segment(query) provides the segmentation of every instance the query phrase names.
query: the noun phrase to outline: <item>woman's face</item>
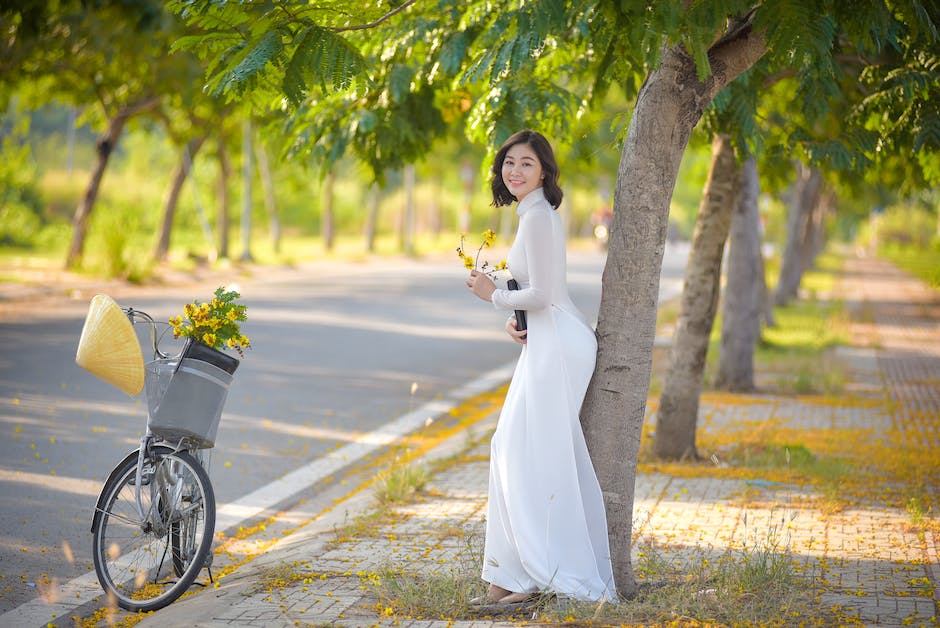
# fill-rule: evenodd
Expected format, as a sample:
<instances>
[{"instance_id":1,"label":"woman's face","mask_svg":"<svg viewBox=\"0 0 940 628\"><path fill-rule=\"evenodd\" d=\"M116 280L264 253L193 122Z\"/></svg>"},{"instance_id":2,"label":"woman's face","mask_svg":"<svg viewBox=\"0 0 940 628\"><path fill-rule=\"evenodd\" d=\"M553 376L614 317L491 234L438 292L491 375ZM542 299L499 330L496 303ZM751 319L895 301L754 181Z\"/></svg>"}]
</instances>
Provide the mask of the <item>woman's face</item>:
<instances>
[{"instance_id":1,"label":"woman's face","mask_svg":"<svg viewBox=\"0 0 940 628\"><path fill-rule=\"evenodd\" d=\"M520 143L512 146L507 152L502 165L502 179L510 193L520 201L530 192L542 186L544 177L541 164L537 156L529 144L525 143Z\"/></svg>"}]
</instances>

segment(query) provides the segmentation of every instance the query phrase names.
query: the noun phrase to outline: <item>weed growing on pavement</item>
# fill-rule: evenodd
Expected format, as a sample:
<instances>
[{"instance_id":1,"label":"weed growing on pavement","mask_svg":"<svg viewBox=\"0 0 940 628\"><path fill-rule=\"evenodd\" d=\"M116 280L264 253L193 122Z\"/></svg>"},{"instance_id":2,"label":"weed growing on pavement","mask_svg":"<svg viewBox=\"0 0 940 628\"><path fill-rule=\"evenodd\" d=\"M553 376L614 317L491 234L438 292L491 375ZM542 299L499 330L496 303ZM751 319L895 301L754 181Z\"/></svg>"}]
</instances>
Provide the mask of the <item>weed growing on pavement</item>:
<instances>
[{"instance_id":1,"label":"weed growing on pavement","mask_svg":"<svg viewBox=\"0 0 940 628\"><path fill-rule=\"evenodd\" d=\"M920 526L924 523L925 515L923 507L919 499L915 496L910 498L906 506L906 510L910 517L912 525Z\"/></svg>"},{"instance_id":2,"label":"weed growing on pavement","mask_svg":"<svg viewBox=\"0 0 940 628\"><path fill-rule=\"evenodd\" d=\"M429 476L427 467L420 464L400 464L396 463L382 475L375 488L375 497L381 505L402 502L415 493L423 489L428 482Z\"/></svg>"},{"instance_id":3,"label":"weed growing on pavement","mask_svg":"<svg viewBox=\"0 0 940 628\"><path fill-rule=\"evenodd\" d=\"M264 568L257 577L252 586L249 590L249 594L263 592L270 593L274 590L283 588L293 583L303 579L305 575L296 569L296 566L286 563L276 565Z\"/></svg>"},{"instance_id":4,"label":"weed growing on pavement","mask_svg":"<svg viewBox=\"0 0 940 628\"><path fill-rule=\"evenodd\" d=\"M784 625L811 618L812 594L796 573L792 556L779 529L786 524L782 521L769 528L765 538L719 554L688 547L657 547L649 539L639 545L637 563L638 589L635 598L619 603L575 601L544 595L524 611L515 611L536 622L575 625L659 625L677 622L682 625ZM468 547L455 562L450 571L420 575L389 567L383 572L376 609L384 616L448 620L469 619L482 615L468 604L469 599L484 592L485 588L479 577L479 541L468 539ZM493 614L492 608L482 614Z\"/></svg>"}]
</instances>

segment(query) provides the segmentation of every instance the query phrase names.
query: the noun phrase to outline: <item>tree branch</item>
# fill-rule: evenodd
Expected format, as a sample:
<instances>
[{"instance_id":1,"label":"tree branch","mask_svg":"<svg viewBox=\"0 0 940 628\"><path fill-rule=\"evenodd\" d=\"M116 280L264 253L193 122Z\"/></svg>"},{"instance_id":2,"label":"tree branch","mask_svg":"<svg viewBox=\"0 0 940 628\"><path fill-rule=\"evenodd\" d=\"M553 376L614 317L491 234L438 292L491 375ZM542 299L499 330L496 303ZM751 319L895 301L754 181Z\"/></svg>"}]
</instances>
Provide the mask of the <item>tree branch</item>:
<instances>
[{"instance_id":1,"label":"tree branch","mask_svg":"<svg viewBox=\"0 0 940 628\"><path fill-rule=\"evenodd\" d=\"M729 31L729 36L723 38L709 49L708 55L716 80L713 81L709 101L722 88L756 63L767 51L767 46L763 31L754 30L749 16L745 23Z\"/></svg>"},{"instance_id":2,"label":"tree branch","mask_svg":"<svg viewBox=\"0 0 940 628\"><path fill-rule=\"evenodd\" d=\"M335 32L340 32L362 30L372 29L402 11L414 3L415 0L408 0L401 5L373 22L367 24L344 27L339 27L332 29Z\"/></svg>"}]
</instances>

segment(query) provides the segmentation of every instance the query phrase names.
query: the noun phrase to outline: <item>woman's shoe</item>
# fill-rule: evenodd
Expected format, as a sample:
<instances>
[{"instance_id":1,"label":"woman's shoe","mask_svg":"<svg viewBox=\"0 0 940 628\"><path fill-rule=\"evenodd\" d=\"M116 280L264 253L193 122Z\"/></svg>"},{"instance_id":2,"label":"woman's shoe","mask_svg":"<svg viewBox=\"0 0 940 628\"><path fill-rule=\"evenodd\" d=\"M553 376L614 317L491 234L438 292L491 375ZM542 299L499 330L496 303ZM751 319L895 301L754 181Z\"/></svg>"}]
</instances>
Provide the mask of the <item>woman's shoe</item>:
<instances>
[{"instance_id":1,"label":"woman's shoe","mask_svg":"<svg viewBox=\"0 0 940 628\"><path fill-rule=\"evenodd\" d=\"M471 598L468 603L472 606L485 606L499 603L505 597L509 595L513 595L513 593L491 585L484 595Z\"/></svg>"},{"instance_id":2,"label":"woman's shoe","mask_svg":"<svg viewBox=\"0 0 940 628\"><path fill-rule=\"evenodd\" d=\"M497 603L500 605L518 605L527 603L535 600L537 594L531 593L520 592L518 593L511 593L500 598Z\"/></svg>"}]
</instances>

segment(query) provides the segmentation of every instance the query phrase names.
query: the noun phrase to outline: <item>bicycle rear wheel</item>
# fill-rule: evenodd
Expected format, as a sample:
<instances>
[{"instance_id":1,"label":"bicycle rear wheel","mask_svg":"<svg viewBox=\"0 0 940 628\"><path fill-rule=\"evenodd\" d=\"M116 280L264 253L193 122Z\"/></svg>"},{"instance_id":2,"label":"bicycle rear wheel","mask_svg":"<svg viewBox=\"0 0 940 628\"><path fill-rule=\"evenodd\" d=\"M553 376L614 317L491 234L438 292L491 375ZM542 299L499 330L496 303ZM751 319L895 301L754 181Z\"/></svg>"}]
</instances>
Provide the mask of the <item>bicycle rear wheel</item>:
<instances>
[{"instance_id":1,"label":"bicycle rear wheel","mask_svg":"<svg viewBox=\"0 0 940 628\"><path fill-rule=\"evenodd\" d=\"M103 490L93 529L93 554L95 570L102 588L121 607L132 612L156 610L170 604L189 588L204 565L210 552L215 521L215 498L208 476L199 463L186 451L175 452L167 446L154 446L143 464L140 495L145 518L141 520L136 497L136 458L130 457L114 472Z\"/></svg>"}]
</instances>

